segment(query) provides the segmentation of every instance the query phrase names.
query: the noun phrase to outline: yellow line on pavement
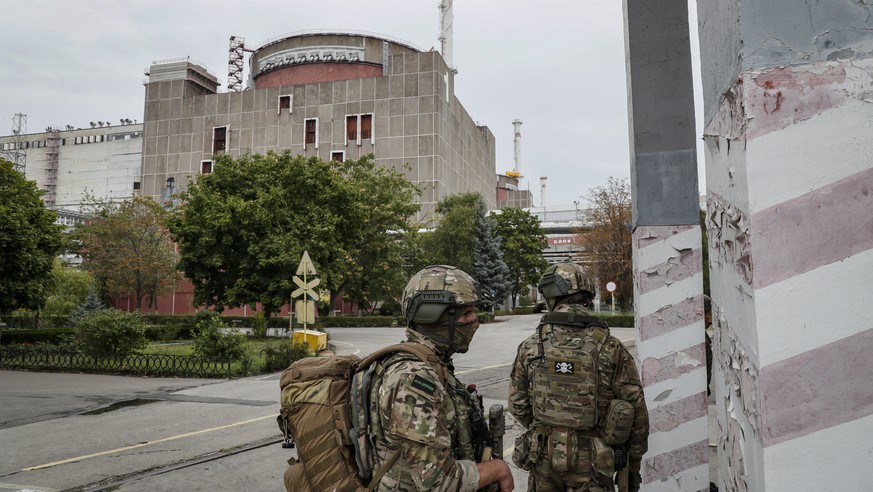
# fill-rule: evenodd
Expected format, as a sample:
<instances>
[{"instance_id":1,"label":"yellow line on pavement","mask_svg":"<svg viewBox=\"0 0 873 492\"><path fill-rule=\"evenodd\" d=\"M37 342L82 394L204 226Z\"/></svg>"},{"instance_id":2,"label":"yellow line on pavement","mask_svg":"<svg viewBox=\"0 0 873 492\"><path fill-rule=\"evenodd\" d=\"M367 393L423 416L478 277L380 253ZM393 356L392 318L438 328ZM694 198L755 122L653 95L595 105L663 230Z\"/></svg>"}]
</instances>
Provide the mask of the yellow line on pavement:
<instances>
[{"instance_id":1,"label":"yellow line on pavement","mask_svg":"<svg viewBox=\"0 0 873 492\"><path fill-rule=\"evenodd\" d=\"M87 459L134 449L188 437L214 431L252 423L270 418L275 418L276 414L269 415L247 420L225 425L201 430L141 443L134 445L109 450L90 454L67 459L31 467L24 468L20 471L32 471Z\"/></svg>"}]
</instances>

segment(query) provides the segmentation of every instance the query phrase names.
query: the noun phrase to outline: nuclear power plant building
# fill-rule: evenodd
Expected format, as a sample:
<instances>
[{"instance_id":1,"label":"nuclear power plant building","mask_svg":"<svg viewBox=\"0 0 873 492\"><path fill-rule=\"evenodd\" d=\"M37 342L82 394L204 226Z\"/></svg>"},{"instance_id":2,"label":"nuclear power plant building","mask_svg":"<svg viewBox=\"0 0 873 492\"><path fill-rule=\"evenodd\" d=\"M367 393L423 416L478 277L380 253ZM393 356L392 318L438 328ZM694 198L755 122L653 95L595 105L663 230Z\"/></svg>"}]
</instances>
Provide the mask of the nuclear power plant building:
<instances>
[{"instance_id":1,"label":"nuclear power plant building","mask_svg":"<svg viewBox=\"0 0 873 492\"><path fill-rule=\"evenodd\" d=\"M422 51L404 42L377 35L353 32L308 32L283 36L250 50L246 90L241 90L242 74L233 70L234 37L231 41L231 57L228 92L218 93L219 79L201 64L188 59L155 62L149 69L145 90L144 132L141 185L143 194L161 200L184 189L190 179L213 170L213 157L224 153L234 156L289 150L294 154L335 160L354 159L373 153L377 163L399 170L422 188L420 220L428 216L436 203L449 195L465 192L480 192L489 208L495 208L495 140L489 128L477 125L454 95L454 74L437 51ZM236 46L241 55L242 41L236 38Z\"/></svg>"}]
</instances>

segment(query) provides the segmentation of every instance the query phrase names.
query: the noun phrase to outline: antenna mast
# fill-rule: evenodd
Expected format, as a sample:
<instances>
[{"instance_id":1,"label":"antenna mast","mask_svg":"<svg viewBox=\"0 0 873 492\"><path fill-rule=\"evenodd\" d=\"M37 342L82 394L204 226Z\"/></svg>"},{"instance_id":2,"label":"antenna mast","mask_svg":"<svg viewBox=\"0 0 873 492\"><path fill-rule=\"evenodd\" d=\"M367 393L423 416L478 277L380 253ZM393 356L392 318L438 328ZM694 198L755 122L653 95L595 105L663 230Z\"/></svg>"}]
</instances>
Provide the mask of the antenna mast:
<instances>
[{"instance_id":1,"label":"antenna mast","mask_svg":"<svg viewBox=\"0 0 873 492\"><path fill-rule=\"evenodd\" d=\"M14 169L24 174L26 167L26 151L27 115L20 113L15 113L13 117L13 125L12 132L13 136L12 149L6 150L0 150L0 155L6 156L13 164Z\"/></svg>"},{"instance_id":2,"label":"antenna mast","mask_svg":"<svg viewBox=\"0 0 873 492\"><path fill-rule=\"evenodd\" d=\"M441 43L441 54L448 67L455 75L459 72L453 63L453 13L452 8L453 0L441 0L439 7L440 34L438 39Z\"/></svg>"}]
</instances>

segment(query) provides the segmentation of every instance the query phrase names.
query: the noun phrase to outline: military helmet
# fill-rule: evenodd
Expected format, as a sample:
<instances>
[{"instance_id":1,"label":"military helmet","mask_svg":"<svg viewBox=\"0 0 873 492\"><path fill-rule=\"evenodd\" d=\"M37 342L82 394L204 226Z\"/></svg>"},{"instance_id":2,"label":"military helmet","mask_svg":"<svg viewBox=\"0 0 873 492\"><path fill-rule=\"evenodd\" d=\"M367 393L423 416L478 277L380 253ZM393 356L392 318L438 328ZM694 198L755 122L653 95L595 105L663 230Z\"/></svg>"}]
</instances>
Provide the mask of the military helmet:
<instances>
[{"instance_id":1,"label":"military helmet","mask_svg":"<svg viewBox=\"0 0 873 492\"><path fill-rule=\"evenodd\" d=\"M457 307L477 304L480 299L477 284L473 278L463 271L455 267L446 265L431 265L417 272L410 280L403 291L401 301L401 311L408 323L423 324L435 324L447 308L453 306Z\"/></svg>"},{"instance_id":2,"label":"military helmet","mask_svg":"<svg viewBox=\"0 0 873 492\"><path fill-rule=\"evenodd\" d=\"M577 293L587 293L593 298L595 294L595 284L584 268L577 264L573 263L558 263L547 268L541 278L538 285L538 290L547 300L566 296Z\"/></svg>"}]
</instances>

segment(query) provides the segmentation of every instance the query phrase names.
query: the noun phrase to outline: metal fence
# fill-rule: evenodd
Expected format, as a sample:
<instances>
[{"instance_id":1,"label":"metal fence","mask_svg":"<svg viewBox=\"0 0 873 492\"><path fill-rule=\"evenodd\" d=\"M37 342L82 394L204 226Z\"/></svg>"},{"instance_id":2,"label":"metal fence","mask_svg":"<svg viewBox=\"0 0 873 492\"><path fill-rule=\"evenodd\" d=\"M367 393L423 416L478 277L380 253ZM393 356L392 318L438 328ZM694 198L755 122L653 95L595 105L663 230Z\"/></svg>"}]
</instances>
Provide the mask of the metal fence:
<instances>
[{"instance_id":1,"label":"metal fence","mask_svg":"<svg viewBox=\"0 0 873 492\"><path fill-rule=\"evenodd\" d=\"M39 370L52 370L68 372L86 372L159 376L201 377L208 378L229 378L231 374L231 360L198 356L165 355L157 354L134 354L125 356L101 354L90 354L69 350L62 350L38 347L0 347L0 369Z\"/></svg>"}]
</instances>

